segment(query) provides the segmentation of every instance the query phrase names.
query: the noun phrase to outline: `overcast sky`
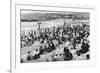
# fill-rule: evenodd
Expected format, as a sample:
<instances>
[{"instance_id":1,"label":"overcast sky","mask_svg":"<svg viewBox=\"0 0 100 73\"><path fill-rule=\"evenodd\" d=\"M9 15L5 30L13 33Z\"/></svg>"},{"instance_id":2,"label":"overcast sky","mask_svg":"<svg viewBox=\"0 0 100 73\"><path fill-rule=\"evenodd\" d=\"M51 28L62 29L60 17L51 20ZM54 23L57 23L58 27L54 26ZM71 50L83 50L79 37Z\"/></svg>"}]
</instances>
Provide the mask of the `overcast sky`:
<instances>
[{"instance_id":1,"label":"overcast sky","mask_svg":"<svg viewBox=\"0 0 100 73\"><path fill-rule=\"evenodd\" d=\"M25 14L34 13L59 13L52 11L44 11L46 10L42 11L40 11L36 10L38 11L27 10L23 10L22 9L21 14ZM59 12L60 13L72 14L71 13L73 12L69 12L65 11L67 12Z\"/></svg>"}]
</instances>

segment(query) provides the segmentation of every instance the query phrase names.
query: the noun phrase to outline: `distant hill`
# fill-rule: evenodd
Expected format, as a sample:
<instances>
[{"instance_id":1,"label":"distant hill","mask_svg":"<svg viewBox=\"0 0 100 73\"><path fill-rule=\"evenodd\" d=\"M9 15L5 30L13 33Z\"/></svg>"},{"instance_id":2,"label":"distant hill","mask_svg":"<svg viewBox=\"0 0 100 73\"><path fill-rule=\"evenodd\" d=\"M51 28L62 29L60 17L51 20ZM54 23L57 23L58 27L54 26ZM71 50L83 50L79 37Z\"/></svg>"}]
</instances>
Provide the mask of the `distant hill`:
<instances>
[{"instance_id":1,"label":"distant hill","mask_svg":"<svg viewBox=\"0 0 100 73\"><path fill-rule=\"evenodd\" d=\"M86 20L89 19L89 13L85 13L73 12L74 13L71 12L70 14L62 13L33 13L21 14L21 20L22 22L27 21L43 21L57 19L65 19L63 18L70 19L82 19Z\"/></svg>"}]
</instances>

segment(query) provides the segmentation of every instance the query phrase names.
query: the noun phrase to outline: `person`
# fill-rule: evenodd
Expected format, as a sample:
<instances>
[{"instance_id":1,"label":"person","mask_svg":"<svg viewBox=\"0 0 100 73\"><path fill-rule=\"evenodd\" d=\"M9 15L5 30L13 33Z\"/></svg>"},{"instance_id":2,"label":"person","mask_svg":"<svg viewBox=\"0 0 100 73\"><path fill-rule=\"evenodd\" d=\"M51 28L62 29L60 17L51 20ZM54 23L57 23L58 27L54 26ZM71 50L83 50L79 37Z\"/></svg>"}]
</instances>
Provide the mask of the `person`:
<instances>
[{"instance_id":1,"label":"person","mask_svg":"<svg viewBox=\"0 0 100 73\"><path fill-rule=\"evenodd\" d=\"M30 51L28 52L27 61L31 61L31 56Z\"/></svg>"},{"instance_id":2,"label":"person","mask_svg":"<svg viewBox=\"0 0 100 73\"><path fill-rule=\"evenodd\" d=\"M88 53L86 56L87 61L88 60L90 59L90 55Z\"/></svg>"},{"instance_id":3,"label":"person","mask_svg":"<svg viewBox=\"0 0 100 73\"><path fill-rule=\"evenodd\" d=\"M31 56L27 56L27 61L31 61Z\"/></svg>"},{"instance_id":4,"label":"person","mask_svg":"<svg viewBox=\"0 0 100 73\"><path fill-rule=\"evenodd\" d=\"M34 59L35 60L39 58L40 58L40 54L35 54Z\"/></svg>"},{"instance_id":5,"label":"person","mask_svg":"<svg viewBox=\"0 0 100 73\"><path fill-rule=\"evenodd\" d=\"M40 46L40 50L39 54L42 55L44 52L44 48L43 50L42 46Z\"/></svg>"},{"instance_id":6,"label":"person","mask_svg":"<svg viewBox=\"0 0 100 73\"><path fill-rule=\"evenodd\" d=\"M84 54L88 52L89 50L89 44L88 43L84 43L83 41L81 48L83 49L81 49L77 51L76 50L77 54Z\"/></svg>"},{"instance_id":7,"label":"person","mask_svg":"<svg viewBox=\"0 0 100 73\"><path fill-rule=\"evenodd\" d=\"M21 59L21 63L25 62L23 60L23 59Z\"/></svg>"},{"instance_id":8,"label":"person","mask_svg":"<svg viewBox=\"0 0 100 73\"><path fill-rule=\"evenodd\" d=\"M52 50L55 50L56 48L53 42L52 41L50 42L51 44L50 46Z\"/></svg>"},{"instance_id":9,"label":"person","mask_svg":"<svg viewBox=\"0 0 100 73\"><path fill-rule=\"evenodd\" d=\"M67 61L72 60L73 56L71 52L69 51L70 50L64 47L64 60Z\"/></svg>"}]
</instances>

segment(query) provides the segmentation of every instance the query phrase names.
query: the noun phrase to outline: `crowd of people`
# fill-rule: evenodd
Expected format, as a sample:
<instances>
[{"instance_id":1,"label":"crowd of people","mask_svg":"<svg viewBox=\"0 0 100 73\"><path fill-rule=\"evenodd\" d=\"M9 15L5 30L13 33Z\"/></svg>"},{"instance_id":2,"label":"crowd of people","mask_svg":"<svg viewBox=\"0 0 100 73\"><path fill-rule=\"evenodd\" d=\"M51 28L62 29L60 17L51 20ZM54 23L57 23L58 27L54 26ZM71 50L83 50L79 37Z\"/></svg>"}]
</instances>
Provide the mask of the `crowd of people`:
<instances>
[{"instance_id":1,"label":"crowd of people","mask_svg":"<svg viewBox=\"0 0 100 73\"><path fill-rule=\"evenodd\" d=\"M22 49L27 46L32 46L36 41L41 42L39 43L43 45L39 45L39 48L36 49L34 54L33 51L28 51L26 56L24 60L23 55L21 57L21 62L24 63L22 62L34 61L38 61L43 60L40 58L44 55L48 56L45 61L62 61L77 60L75 55L80 56L82 57L78 59L84 60L83 59L87 60L90 59L89 49L90 47L90 43L89 39L90 35L90 28L88 24L86 23L79 22L77 23L72 23L68 24L64 23L64 24L60 26L56 26L55 28L55 26L46 28L39 28L35 31L30 30L26 35L26 32L23 32L21 35L21 49ZM82 54L85 54L85 57L83 58ZM49 56L49 60L48 58Z\"/></svg>"}]
</instances>

